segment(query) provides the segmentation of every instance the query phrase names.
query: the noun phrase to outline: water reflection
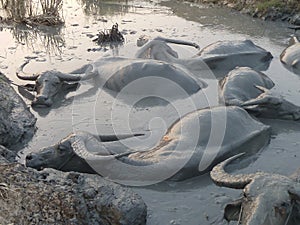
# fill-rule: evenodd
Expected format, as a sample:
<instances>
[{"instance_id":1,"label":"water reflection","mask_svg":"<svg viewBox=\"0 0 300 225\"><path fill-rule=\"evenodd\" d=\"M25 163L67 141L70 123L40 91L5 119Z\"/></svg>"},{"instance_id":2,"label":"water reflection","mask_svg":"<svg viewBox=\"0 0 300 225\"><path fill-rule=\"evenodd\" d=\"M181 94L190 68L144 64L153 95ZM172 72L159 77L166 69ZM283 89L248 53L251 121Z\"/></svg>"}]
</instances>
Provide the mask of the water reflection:
<instances>
[{"instance_id":1,"label":"water reflection","mask_svg":"<svg viewBox=\"0 0 300 225\"><path fill-rule=\"evenodd\" d=\"M117 1L105 0L100 1L98 0L78 0L79 4L81 4L84 12L87 15L94 15L96 16L100 15L104 16L105 15L114 15L119 14L117 15L128 13L132 6L128 5L128 0L121 0Z\"/></svg>"},{"instance_id":2,"label":"water reflection","mask_svg":"<svg viewBox=\"0 0 300 225\"><path fill-rule=\"evenodd\" d=\"M37 43L40 43L47 54L61 55L63 48L66 46L64 37L62 34L61 30L61 26L47 27L43 26L35 27L30 27L26 25L22 24L17 24L17 25L4 28L9 30L15 40L20 44L25 45L30 49L34 51L36 50Z\"/></svg>"}]
</instances>

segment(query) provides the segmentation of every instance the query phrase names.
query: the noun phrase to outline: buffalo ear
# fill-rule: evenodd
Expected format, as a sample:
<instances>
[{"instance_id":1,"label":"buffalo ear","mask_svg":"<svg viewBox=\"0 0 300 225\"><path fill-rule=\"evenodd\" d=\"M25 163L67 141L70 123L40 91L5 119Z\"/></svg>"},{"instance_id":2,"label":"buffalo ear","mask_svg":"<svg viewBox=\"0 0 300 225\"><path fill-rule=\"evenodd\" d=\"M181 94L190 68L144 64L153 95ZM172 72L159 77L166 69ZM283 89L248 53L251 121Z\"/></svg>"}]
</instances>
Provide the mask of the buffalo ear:
<instances>
[{"instance_id":1,"label":"buffalo ear","mask_svg":"<svg viewBox=\"0 0 300 225\"><path fill-rule=\"evenodd\" d=\"M224 217L228 222L231 221L238 221L240 216L242 204L242 199L240 199L226 205L224 211Z\"/></svg>"},{"instance_id":2,"label":"buffalo ear","mask_svg":"<svg viewBox=\"0 0 300 225\"><path fill-rule=\"evenodd\" d=\"M300 188L296 189L289 189L288 192L290 196L291 199L295 201L300 201Z\"/></svg>"},{"instance_id":3,"label":"buffalo ear","mask_svg":"<svg viewBox=\"0 0 300 225\"><path fill-rule=\"evenodd\" d=\"M77 89L80 85L78 82L72 83L63 82L63 89L70 91L76 91Z\"/></svg>"},{"instance_id":4,"label":"buffalo ear","mask_svg":"<svg viewBox=\"0 0 300 225\"><path fill-rule=\"evenodd\" d=\"M35 97L35 96L26 89L22 87L18 87L18 92L25 98L31 101L33 101Z\"/></svg>"},{"instance_id":5,"label":"buffalo ear","mask_svg":"<svg viewBox=\"0 0 300 225\"><path fill-rule=\"evenodd\" d=\"M21 86L26 89L28 91L36 91L36 85L34 84L28 84Z\"/></svg>"},{"instance_id":6,"label":"buffalo ear","mask_svg":"<svg viewBox=\"0 0 300 225\"><path fill-rule=\"evenodd\" d=\"M259 90L263 93L266 93L270 90L262 86L258 85L254 85L255 88Z\"/></svg>"}]
</instances>

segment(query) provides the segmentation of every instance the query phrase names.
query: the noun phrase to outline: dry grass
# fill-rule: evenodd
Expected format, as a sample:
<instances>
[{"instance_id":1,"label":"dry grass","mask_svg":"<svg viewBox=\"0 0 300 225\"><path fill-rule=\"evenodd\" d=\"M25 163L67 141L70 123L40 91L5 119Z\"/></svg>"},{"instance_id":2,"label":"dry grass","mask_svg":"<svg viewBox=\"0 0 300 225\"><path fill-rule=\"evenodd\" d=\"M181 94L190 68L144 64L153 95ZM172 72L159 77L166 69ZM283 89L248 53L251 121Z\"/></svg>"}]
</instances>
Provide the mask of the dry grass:
<instances>
[{"instance_id":1,"label":"dry grass","mask_svg":"<svg viewBox=\"0 0 300 225\"><path fill-rule=\"evenodd\" d=\"M230 3L237 9L239 10L244 9L251 9L254 11L262 12L262 13L267 11L273 8L277 9L279 11L286 13L295 13L300 12L300 7L299 0L189 0L187 1L206 3L220 4L222 5Z\"/></svg>"},{"instance_id":2,"label":"dry grass","mask_svg":"<svg viewBox=\"0 0 300 225\"><path fill-rule=\"evenodd\" d=\"M13 21L19 23L24 23L32 25L36 24L51 25L59 25L64 22L61 16L62 7L63 3L63 0L0 0L0 7L4 10L5 14L4 20L9 21Z\"/></svg>"}]
</instances>

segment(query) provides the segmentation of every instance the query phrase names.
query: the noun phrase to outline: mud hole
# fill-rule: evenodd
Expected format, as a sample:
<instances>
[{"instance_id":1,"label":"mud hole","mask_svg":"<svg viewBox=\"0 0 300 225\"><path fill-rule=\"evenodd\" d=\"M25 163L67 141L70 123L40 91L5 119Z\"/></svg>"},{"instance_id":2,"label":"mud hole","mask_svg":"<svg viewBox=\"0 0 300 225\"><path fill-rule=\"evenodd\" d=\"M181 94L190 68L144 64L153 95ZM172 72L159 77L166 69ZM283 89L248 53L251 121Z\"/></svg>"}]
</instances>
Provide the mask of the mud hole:
<instances>
[{"instance_id":1,"label":"mud hole","mask_svg":"<svg viewBox=\"0 0 300 225\"><path fill-rule=\"evenodd\" d=\"M53 28L43 27L39 30L22 26L2 26L0 34L1 43L0 50L0 70L18 84L26 84L16 78L15 74L16 70L27 58L31 60L24 70L29 73L37 73L51 69L69 72L89 62L106 55L133 57L138 48L135 43L139 36L144 35L152 37L160 36L193 41L203 47L215 41L222 40L236 40L248 38L260 46L272 52L274 58L269 68L265 73L274 80L276 90L295 104L300 105L299 91L300 77L286 70L279 61L279 55L286 46L292 33L283 23L264 22L226 9L215 9L189 3L179 3L175 1L152 2L136 1L103 1L98 5L89 1L67 0L64 4L64 10L65 26ZM38 119L37 124L38 129L36 134L25 149L19 153L22 162L25 154L55 143L72 131L81 129L95 133L107 134L126 131L128 123L131 130L146 130L150 129L165 130L178 116L175 108L171 105L160 104L145 107L141 103L130 109L123 100L115 100L110 94L96 90L90 82L84 82L76 92L70 92L62 103L57 103L50 109L32 110ZM217 187L211 183L210 178L206 175L180 182L165 182L149 187L134 188L143 198L148 206L148 224L183 224L187 225L204 224L219 224L223 214L223 207L229 201L238 197L241 192ZM299 123L273 120L264 120L267 124L272 125L273 133L270 144L255 157L251 158L245 167L240 172L251 172L259 170L284 174L291 174L299 165L300 128ZM92 40L100 30L111 28L116 23L125 40L124 44L118 48L100 48ZM217 106L217 81L208 78L210 100L201 94L193 96L199 103L198 107L204 107L209 103ZM198 51L189 47L173 46L179 53L180 57L191 57ZM80 99L72 97L84 93ZM183 100L178 100L176 104L185 104Z\"/></svg>"}]
</instances>

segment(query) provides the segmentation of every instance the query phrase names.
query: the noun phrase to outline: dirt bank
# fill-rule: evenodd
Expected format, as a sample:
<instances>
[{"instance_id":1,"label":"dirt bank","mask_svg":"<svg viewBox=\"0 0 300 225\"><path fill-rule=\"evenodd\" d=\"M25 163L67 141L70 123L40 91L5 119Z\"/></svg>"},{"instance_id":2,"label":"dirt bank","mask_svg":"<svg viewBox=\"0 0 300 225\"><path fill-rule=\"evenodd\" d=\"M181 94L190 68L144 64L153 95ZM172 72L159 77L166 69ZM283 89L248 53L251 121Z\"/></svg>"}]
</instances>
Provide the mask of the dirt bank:
<instances>
[{"instance_id":1,"label":"dirt bank","mask_svg":"<svg viewBox=\"0 0 300 225\"><path fill-rule=\"evenodd\" d=\"M291 23L299 25L300 23L300 5L298 0L287 0L289 1L283 0L240 0L242 1L234 0L187 0L193 2L210 4L229 7L250 15L254 17L258 17L267 20L286 20L291 22Z\"/></svg>"}]
</instances>

